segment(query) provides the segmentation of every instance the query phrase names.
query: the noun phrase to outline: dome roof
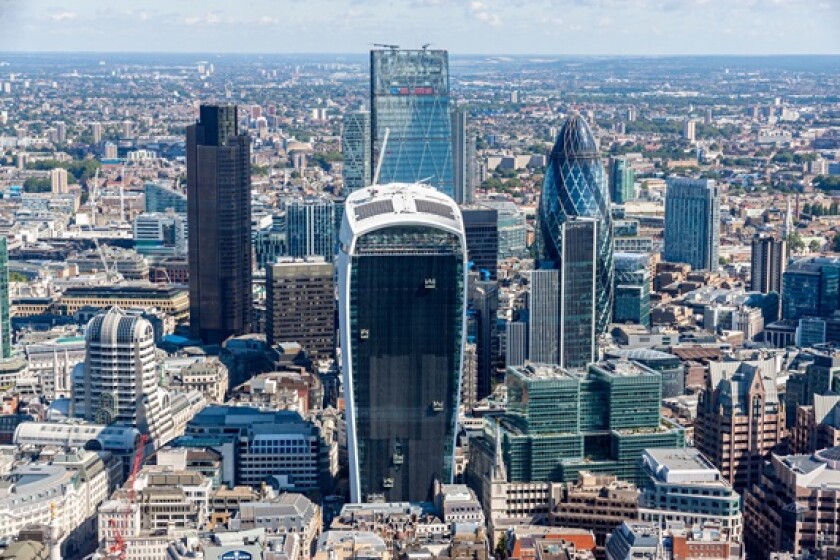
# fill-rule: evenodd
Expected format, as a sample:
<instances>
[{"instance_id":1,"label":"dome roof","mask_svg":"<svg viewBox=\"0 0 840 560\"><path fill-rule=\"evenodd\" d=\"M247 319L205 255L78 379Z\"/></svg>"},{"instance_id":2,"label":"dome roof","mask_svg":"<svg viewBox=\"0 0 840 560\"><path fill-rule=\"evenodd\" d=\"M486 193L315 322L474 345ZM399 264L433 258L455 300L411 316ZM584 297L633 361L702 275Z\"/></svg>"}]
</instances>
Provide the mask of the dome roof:
<instances>
[{"instance_id":1,"label":"dome roof","mask_svg":"<svg viewBox=\"0 0 840 560\"><path fill-rule=\"evenodd\" d=\"M599 149L591 130L585 119L578 114L574 114L567 118L561 128L551 154L552 158L572 159L589 158L595 158L599 157Z\"/></svg>"}]
</instances>

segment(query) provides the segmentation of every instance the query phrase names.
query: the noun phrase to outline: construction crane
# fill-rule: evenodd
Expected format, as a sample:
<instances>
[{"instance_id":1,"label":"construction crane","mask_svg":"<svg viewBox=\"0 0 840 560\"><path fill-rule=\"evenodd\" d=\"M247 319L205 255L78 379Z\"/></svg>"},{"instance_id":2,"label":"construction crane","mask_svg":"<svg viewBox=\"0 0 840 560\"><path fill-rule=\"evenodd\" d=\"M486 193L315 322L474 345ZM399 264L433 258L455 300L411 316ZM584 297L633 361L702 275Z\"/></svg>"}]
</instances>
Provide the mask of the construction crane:
<instances>
[{"instance_id":1,"label":"construction crane","mask_svg":"<svg viewBox=\"0 0 840 560\"><path fill-rule=\"evenodd\" d=\"M430 47L432 43L426 43L421 46L422 50L427 50L429 46Z\"/></svg>"},{"instance_id":2,"label":"construction crane","mask_svg":"<svg viewBox=\"0 0 840 560\"><path fill-rule=\"evenodd\" d=\"M132 507L136 497L135 484L136 478L145 457L145 449L148 439L148 434L142 434L139 439L135 452L131 469L127 483L128 517L132 515ZM115 544L108 548L108 557L120 560L126 559L126 543L121 531L112 518L109 522L109 527L114 530L114 536Z\"/></svg>"},{"instance_id":3,"label":"construction crane","mask_svg":"<svg viewBox=\"0 0 840 560\"><path fill-rule=\"evenodd\" d=\"M98 241L98 238L94 231L94 226L96 211L95 190L98 186L99 170L97 167L95 174L93 186L89 188L89 204L91 217L88 225L94 245L102 263L106 277L110 281L115 282L119 282L123 280L122 276L117 270L116 264L111 268L106 259L103 251Z\"/></svg>"}]
</instances>

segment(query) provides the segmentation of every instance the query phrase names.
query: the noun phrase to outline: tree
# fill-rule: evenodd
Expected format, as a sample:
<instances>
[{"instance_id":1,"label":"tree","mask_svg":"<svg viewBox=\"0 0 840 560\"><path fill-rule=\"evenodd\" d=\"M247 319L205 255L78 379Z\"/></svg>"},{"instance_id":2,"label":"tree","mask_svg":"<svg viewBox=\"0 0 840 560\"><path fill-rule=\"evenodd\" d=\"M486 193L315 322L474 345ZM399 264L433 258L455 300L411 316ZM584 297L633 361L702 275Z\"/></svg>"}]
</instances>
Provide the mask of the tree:
<instances>
[{"instance_id":1,"label":"tree","mask_svg":"<svg viewBox=\"0 0 840 560\"><path fill-rule=\"evenodd\" d=\"M23 274L19 272L13 271L9 271L9 282L27 282L28 278Z\"/></svg>"},{"instance_id":2,"label":"tree","mask_svg":"<svg viewBox=\"0 0 840 560\"><path fill-rule=\"evenodd\" d=\"M832 251L835 252L840 252L840 233L836 233L838 234L835 234L832 240Z\"/></svg>"},{"instance_id":3,"label":"tree","mask_svg":"<svg viewBox=\"0 0 840 560\"><path fill-rule=\"evenodd\" d=\"M834 175L830 176L824 175L820 175L814 179L814 185L819 188L825 190L840 190L840 175Z\"/></svg>"},{"instance_id":4,"label":"tree","mask_svg":"<svg viewBox=\"0 0 840 560\"><path fill-rule=\"evenodd\" d=\"M25 180L23 187L25 192L34 193L41 193L50 192L52 187L51 184L51 180L47 178L38 178L30 177Z\"/></svg>"},{"instance_id":5,"label":"tree","mask_svg":"<svg viewBox=\"0 0 840 560\"><path fill-rule=\"evenodd\" d=\"M802 251L805 247L805 244L801 236L796 231L788 235L787 240L788 248L790 253L794 253Z\"/></svg>"},{"instance_id":6,"label":"tree","mask_svg":"<svg viewBox=\"0 0 840 560\"><path fill-rule=\"evenodd\" d=\"M499 538L494 551L497 559L501 560L506 558L507 556L508 543L507 540L507 533L503 533Z\"/></svg>"},{"instance_id":7,"label":"tree","mask_svg":"<svg viewBox=\"0 0 840 560\"><path fill-rule=\"evenodd\" d=\"M817 240L812 240L809 244L809 251L813 253L819 252L821 245Z\"/></svg>"}]
</instances>

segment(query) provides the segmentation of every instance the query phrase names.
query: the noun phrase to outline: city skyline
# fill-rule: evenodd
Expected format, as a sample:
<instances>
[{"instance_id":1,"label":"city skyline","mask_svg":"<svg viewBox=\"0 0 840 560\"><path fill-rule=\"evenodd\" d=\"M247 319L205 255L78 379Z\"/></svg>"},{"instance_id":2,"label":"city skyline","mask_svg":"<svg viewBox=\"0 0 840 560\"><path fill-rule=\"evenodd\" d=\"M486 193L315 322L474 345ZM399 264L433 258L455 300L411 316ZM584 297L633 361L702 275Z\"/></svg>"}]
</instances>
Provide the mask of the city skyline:
<instances>
[{"instance_id":1,"label":"city skyline","mask_svg":"<svg viewBox=\"0 0 840 560\"><path fill-rule=\"evenodd\" d=\"M25 3L15 0L0 0L0 52L193 52L246 53L363 53L375 42L396 42L405 47L417 47L428 42L438 47L467 54L599 55L800 54L840 54L840 41L834 32L840 20L840 4L833 2L756 0L734 3L717 0L547 0L526 3L495 0L413 0L402 2L371 0L270 3L265 0L252 0L243 8L233 8L218 0L176 7L159 0L146 1L143 8L120 8L100 0L80 3L40 0Z\"/></svg>"}]
</instances>

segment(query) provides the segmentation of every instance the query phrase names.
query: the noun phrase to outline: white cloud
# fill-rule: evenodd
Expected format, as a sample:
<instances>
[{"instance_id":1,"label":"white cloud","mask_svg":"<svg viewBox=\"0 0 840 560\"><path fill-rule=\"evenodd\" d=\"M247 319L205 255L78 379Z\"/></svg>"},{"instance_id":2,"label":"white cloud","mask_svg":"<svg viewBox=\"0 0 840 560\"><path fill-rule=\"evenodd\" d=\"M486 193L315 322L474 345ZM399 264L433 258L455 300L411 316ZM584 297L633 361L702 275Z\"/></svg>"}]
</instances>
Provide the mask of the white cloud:
<instances>
[{"instance_id":1,"label":"white cloud","mask_svg":"<svg viewBox=\"0 0 840 560\"><path fill-rule=\"evenodd\" d=\"M479 0L472 0L469 5L469 11L473 18L482 23L493 26L497 26L501 25L501 18L495 11L491 11L484 3Z\"/></svg>"},{"instance_id":2,"label":"white cloud","mask_svg":"<svg viewBox=\"0 0 840 560\"><path fill-rule=\"evenodd\" d=\"M215 12L208 12L203 15L186 17L183 21L185 25L190 26L215 25L222 22L222 18Z\"/></svg>"},{"instance_id":3,"label":"white cloud","mask_svg":"<svg viewBox=\"0 0 840 560\"><path fill-rule=\"evenodd\" d=\"M47 15L48 18L54 21L69 21L74 20L78 18L78 14L74 12L68 11L57 11L59 12L54 12Z\"/></svg>"}]
</instances>

